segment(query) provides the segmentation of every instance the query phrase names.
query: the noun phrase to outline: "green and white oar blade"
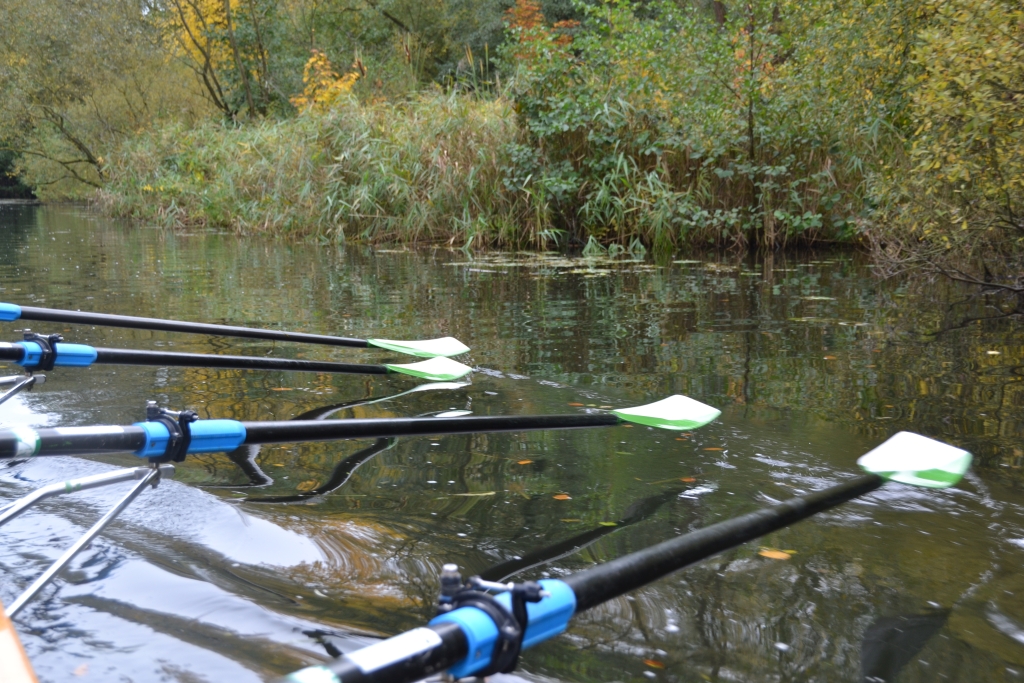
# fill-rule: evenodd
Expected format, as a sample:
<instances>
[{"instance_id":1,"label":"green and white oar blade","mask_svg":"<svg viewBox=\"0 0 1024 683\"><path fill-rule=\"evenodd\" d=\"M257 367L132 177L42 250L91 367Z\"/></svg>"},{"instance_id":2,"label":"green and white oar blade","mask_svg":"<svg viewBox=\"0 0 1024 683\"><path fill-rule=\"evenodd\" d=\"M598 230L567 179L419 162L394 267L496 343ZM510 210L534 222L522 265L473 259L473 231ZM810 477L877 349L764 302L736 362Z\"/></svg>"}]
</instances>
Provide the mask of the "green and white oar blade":
<instances>
[{"instance_id":1,"label":"green and white oar blade","mask_svg":"<svg viewBox=\"0 0 1024 683\"><path fill-rule=\"evenodd\" d=\"M911 432L900 432L858 459L858 465L867 472L876 474L887 480L928 488L945 488L955 485L963 476L972 462L972 455L966 451Z\"/></svg>"},{"instance_id":2,"label":"green and white oar blade","mask_svg":"<svg viewBox=\"0 0 1024 683\"><path fill-rule=\"evenodd\" d=\"M445 357L436 357L428 360L409 364L384 364L389 371L435 381L450 381L463 377L473 371L470 367Z\"/></svg>"},{"instance_id":3,"label":"green and white oar blade","mask_svg":"<svg viewBox=\"0 0 1024 683\"><path fill-rule=\"evenodd\" d=\"M674 395L654 403L637 407L610 411L622 420L643 425L673 430L693 429L701 427L713 421L721 414L719 410L683 395Z\"/></svg>"},{"instance_id":4,"label":"green and white oar blade","mask_svg":"<svg viewBox=\"0 0 1024 683\"><path fill-rule=\"evenodd\" d=\"M390 350L401 353L425 358L456 356L467 352L471 349L453 337L445 337L436 339L415 341L410 341L379 339L367 339L369 345Z\"/></svg>"}]
</instances>

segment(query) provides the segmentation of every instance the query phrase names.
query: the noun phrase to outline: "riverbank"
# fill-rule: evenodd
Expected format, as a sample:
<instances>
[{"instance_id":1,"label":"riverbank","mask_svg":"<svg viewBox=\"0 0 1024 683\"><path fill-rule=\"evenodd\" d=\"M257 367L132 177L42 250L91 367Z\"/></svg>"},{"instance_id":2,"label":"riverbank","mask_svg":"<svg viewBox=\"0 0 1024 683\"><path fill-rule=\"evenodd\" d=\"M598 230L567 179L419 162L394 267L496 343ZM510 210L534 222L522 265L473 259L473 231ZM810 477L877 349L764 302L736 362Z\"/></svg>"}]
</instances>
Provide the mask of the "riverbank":
<instances>
[{"instance_id":1,"label":"riverbank","mask_svg":"<svg viewBox=\"0 0 1024 683\"><path fill-rule=\"evenodd\" d=\"M430 94L405 102L362 105L352 100L324 112L236 127L210 123L190 129L179 125L168 126L131 140L109 166L109 182L98 195L99 205L114 215L141 219L169 226L197 226L233 230L241 234L266 234L344 242L444 242L461 246L475 242L519 245L543 243L529 196L503 191L503 169L511 163L505 150L518 138L512 107L505 101Z\"/></svg>"},{"instance_id":2,"label":"riverbank","mask_svg":"<svg viewBox=\"0 0 1024 683\"><path fill-rule=\"evenodd\" d=\"M172 123L129 140L106 166L107 180L96 201L108 213L174 227L197 227L337 242L446 244L457 246L527 248L619 246L626 249L745 244L765 235L774 245L856 241L853 222L825 214L841 203L859 205L860 200L833 187L834 198L815 191L802 194L804 214L790 206L755 212L748 207L742 178L730 183L731 150L694 168L669 148L654 168L641 150L628 148L624 129L604 132L619 139L614 155L604 148L577 149L579 172L565 158L574 145L566 140L537 139L509 99L434 91L399 102L367 103L348 98L327 110L235 127L212 121L194 128Z\"/></svg>"}]
</instances>

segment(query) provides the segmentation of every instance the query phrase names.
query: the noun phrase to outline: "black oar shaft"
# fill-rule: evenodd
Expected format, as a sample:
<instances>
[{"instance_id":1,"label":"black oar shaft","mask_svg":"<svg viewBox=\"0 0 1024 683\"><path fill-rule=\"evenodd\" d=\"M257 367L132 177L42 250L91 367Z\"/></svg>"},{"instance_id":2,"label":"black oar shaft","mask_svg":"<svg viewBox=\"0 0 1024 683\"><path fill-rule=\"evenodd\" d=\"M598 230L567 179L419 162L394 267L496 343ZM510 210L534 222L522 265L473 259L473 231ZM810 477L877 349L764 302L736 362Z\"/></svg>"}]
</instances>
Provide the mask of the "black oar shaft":
<instances>
[{"instance_id":1,"label":"black oar shaft","mask_svg":"<svg viewBox=\"0 0 1024 683\"><path fill-rule=\"evenodd\" d=\"M620 419L610 414L581 414L575 415L512 416L486 416L439 418L356 419L323 421L264 421L243 423L246 430L246 443L281 443L346 439L444 435L492 432L509 432L614 426L620 423Z\"/></svg>"},{"instance_id":2,"label":"black oar shaft","mask_svg":"<svg viewBox=\"0 0 1024 683\"><path fill-rule=\"evenodd\" d=\"M198 367L229 369L252 369L298 371L351 374L385 374L389 371L384 365L342 363L254 357L122 349L96 348L97 356L95 363L154 366Z\"/></svg>"},{"instance_id":3,"label":"black oar shaft","mask_svg":"<svg viewBox=\"0 0 1024 683\"><path fill-rule=\"evenodd\" d=\"M572 589L576 596L576 613L581 612L661 578L668 574L721 552L782 528L877 489L886 481L877 475L871 474L858 477L837 486L787 500L775 506L715 524L695 532L689 533L569 576L563 579Z\"/></svg>"},{"instance_id":4,"label":"black oar shaft","mask_svg":"<svg viewBox=\"0 0 1024 683\"><path fill-rule=\"evenodd\" d=\"M39 437L39 447L36 456L57 455L76 455L118 452L134 452L144 447L147 441L147 434L142 428L133 426L110 426L106 427L42 428L33 430ZM11 430L0 430L0 459L20 457L33 455L20 452L23 444Z\"/></svg>"},{"instance_id":5,"label":"black oar shaft","mask_svg":"<svg viewBox=\"0 0 1024 683\"><path fill-rule=\"evenodd\" d=\"M245 327L128 316L22 306L20 310L20 319L30 320L141 329L238 337L350 347L364 348L368 346L367 340L306 333L249 328Z\"/></svg>"}]
</instances>

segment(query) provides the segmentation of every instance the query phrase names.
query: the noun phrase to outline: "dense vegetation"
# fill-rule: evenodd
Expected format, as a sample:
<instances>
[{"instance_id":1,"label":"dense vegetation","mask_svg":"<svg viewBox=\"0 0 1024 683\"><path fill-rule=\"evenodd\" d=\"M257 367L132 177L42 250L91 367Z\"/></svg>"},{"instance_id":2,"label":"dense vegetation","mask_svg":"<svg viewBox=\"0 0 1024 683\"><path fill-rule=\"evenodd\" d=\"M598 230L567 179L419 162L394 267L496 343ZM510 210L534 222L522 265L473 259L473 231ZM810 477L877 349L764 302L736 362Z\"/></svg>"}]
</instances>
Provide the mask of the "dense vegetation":
<instances>
[{"instance_id":1,"label":"dense vegetation","mask_svg":"<svg viewBox=\"0 0 1024 683\"><path fill-rule=\"evenodd\" d=\"M0 93L0 142L20 156L18 170L42 197L97 196L116 213L166 221L338 239L447 241L452 244L611 245L629 249L705 244L773 247L807 241L866 241L894 262L998 270L992 257L1018 253L1024 229L1024 9L1018 0L748 0L601 1L467 0L144 0L7 0L0 9Z\"/></svg>"}]
</instances>

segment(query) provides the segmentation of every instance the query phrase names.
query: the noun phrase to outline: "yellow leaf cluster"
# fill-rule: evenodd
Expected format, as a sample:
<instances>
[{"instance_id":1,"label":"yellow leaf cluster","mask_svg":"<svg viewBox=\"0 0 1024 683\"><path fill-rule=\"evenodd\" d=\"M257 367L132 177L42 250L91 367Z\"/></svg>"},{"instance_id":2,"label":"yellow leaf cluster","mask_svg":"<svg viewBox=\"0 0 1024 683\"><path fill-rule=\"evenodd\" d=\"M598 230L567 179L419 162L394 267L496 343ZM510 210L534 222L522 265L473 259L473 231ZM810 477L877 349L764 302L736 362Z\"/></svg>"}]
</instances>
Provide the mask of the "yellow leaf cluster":
<instances>
[{"instance_id":1,"label":"yellow leaf cluster","mask_svg":"<svg viewBox=\"0 0 1024 683\"><path fill-rule=\"evenodd\" d=\"M304 89L301 95L290 98L290 102L298 109L305 111L326 109L336 102L341 96L350 92L361 75L360 63L354 65L353 70L342 75L336 73L332 64L323 52L314 49L304 68L303 77Z\"/></svg>"}]
</instances>

